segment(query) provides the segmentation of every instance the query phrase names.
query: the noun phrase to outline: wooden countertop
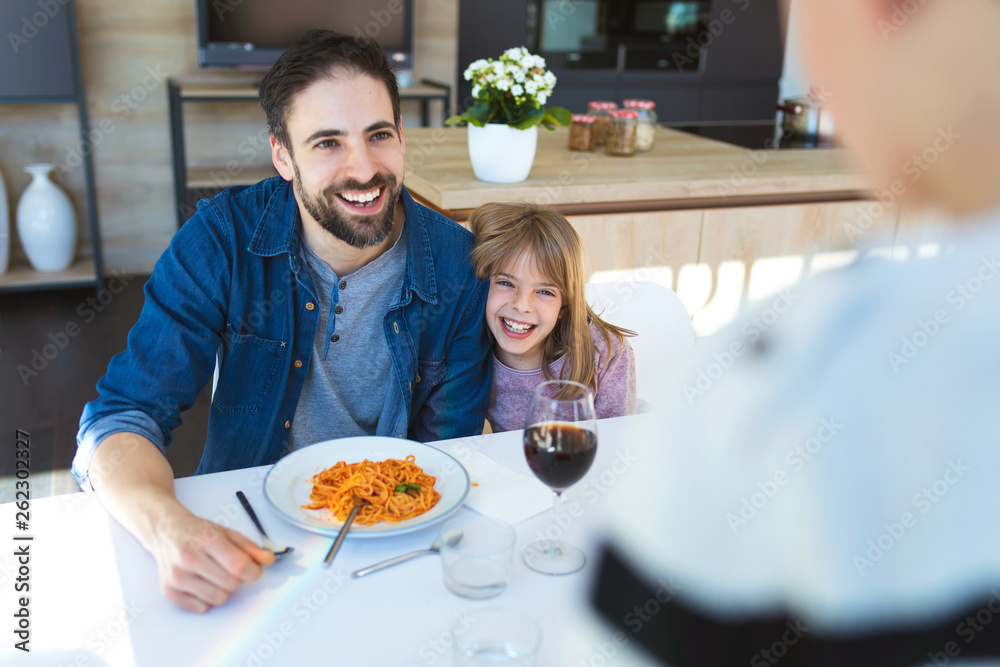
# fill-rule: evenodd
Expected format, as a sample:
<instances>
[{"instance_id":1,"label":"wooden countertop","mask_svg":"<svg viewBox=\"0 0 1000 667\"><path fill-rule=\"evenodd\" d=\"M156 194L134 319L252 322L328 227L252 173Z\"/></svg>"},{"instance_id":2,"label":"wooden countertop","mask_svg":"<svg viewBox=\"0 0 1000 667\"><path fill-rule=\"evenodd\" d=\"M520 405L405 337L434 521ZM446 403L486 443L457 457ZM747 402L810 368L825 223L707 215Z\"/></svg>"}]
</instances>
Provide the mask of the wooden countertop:
<instances>
[{"instance_id":1,"label":"wooden countertop","mask_svg":"<svg viewBox=\"0 0 1000 667\"><path fill-rule=\"evenodd\" d=\"M526 200L551 205L577 213L793 202L845 200L864 197L868 186L865 178L849 164L844 149L803 149L755 151L659 126L654 150L627 158L568 150L567 127L550 131L540 128L537 153L529 178L521 183L503 185L476 180L468 156L466 128L405 129L406 169L404 182L410 192L437 209L460 213L490 201Z\"/></svg>"}]
</instances>

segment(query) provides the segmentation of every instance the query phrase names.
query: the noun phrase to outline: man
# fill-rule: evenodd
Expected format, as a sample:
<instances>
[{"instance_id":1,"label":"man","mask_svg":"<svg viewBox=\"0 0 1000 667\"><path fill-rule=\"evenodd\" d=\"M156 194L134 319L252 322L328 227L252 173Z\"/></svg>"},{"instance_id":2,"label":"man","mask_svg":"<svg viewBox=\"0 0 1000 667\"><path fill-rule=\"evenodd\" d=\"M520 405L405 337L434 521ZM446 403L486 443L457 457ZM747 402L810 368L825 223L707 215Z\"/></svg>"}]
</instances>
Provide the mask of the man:
<instances>
[{"instance_id":1,"label":"man","mask_svg":"<svg viewBox=\"0 0 1000 667\"><path fill-rule=\"evenodd\" d=\"M330 438L368 434L433 441L481 432L489 393L489 344L483 321L486 285L476 279L468 258L473 236L453 222L415 203L402 185L404 149L396 81L381 50L372 41L359 42L331 32L313 30L283 54L259 87L271 134L272 161L281 176L247 187L232 188L200 204L197 212L178 232L147 284L144 311L130 334L128 350L114 358L82 417L74 469L82 485L92 485L104 505L156 558L164 594L182 607L198 612L222 603L238 584L256 579L273 557L243 536L193 516L174 497L172 472L162 452L174 428L219 364L206 442L198 473L270 464L290 450Z\"/></svg>"},{"instance_id":2,"label":"man","mask_svg":"<svg viewBox=\"0 0 1000 667\"><path fill-rule=\"evenodd\" d=\"M631 639L671 665L943 665L1000 655L1000 503L996 502L996 471L1000 469L996 417L1000 396L1000 87L1000 3L996 0L797 0L811 75L825 89L841 135L878 186L903 198L910 209L931 204L959 220L934 259L895 263L865 260L795 290L798 302L765 333L747 337L736 327L707 344L691 375L726 353L732 365L691 406L676 390L677 406L651 433L634 475L614 488L611 547L606 551L594 593L595 605Z\"/></svg>"}]
</instances>

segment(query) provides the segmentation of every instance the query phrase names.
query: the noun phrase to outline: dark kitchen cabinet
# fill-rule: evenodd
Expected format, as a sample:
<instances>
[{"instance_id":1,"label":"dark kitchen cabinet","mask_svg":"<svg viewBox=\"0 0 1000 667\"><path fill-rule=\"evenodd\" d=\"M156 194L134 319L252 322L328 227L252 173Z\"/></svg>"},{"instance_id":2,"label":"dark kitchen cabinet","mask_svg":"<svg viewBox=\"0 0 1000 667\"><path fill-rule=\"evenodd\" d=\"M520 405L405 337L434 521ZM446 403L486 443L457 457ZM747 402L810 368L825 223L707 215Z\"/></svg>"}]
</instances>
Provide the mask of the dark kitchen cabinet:
<instances>
[{"instance_id":1,"label":"dark kitchen cabinet","mask_svg":"<svg viewBox=\"0 0 1000 667\"><path fill-rule=\"evenodd\" d=\"M718 0L654 2L650 0L512 0L501 3L484 0L460 0L458 49L460 73L458 96L460 107L471 103L471 85L460 76L469 63L480 58L498 57L506 48L522 45L545 57L558 82L550 104L564 106L575 112L585 111L587 101L601 99L620 101L631 97L656 101L659 120L667 123L763 120L774 119L785 41L775 0ZM686 8L697 11L697 22L669 35L659 26ZM621 16L631 17L631 33L621 27ZM577 51L564 45L574 35L581 48ZM578 36L589 24L597 37ZM551 50L546 42L564 42Z\"/></svg>"}]
</instances>

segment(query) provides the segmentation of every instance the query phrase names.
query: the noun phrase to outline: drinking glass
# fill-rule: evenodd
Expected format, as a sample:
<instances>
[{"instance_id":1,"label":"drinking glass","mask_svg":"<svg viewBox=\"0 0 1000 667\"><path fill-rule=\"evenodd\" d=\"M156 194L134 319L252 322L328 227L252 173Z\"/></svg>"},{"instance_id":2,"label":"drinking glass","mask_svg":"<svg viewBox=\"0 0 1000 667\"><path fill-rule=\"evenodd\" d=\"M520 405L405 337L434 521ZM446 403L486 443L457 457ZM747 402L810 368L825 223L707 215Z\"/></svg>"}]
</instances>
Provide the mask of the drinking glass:
<instances>
[{"instance_id":1,"label":"drinking glass","mask_svg":"<svg viewBox=\"0 0 1000 667\"><path fill-rule=\"evenodd\" d=\"M590 468L596 455L597 437L593 398L589 389L580 383L563 380L542 382L534 391L527 415L523 441L526 459L533 473L555 492L554 513L558 518L562 493L582 478ZM580 549L563 541L553 540L540 540L526 547L523 553L523 561L532 569L550 575L568 574L580 570L586 562L586 557Z\"/></svg>"},{"instance_id":2,"label":"drinking glass","mask_svg":"<svg viewBox=\"0 0 1000 667\"><path fill-rule=\"evenodd\" d=\"M502 522L487 517L469 513L445 523L441 529L442 538L440 548L444 582L449 590L459 596L469 598L488 598L502 593L506 587L511 573L516 534L512 527ZM449 543L442 537L447 533L459 531L462 536L457 542Z\"/></svg>"},{"instance_id":3,"label":"drinking glass","mask_svg":"<svg viewBox=\"0 0 1000 667\"><path fill-rule=\"evenodd\" d=\"M479 667L505 665L512 667L536 667L541 641L541 628L532 618L522 613L496 608L473 608L451 627L451 635L453 650L453 666L458 667Z\"/></svg>"}]
</instances>

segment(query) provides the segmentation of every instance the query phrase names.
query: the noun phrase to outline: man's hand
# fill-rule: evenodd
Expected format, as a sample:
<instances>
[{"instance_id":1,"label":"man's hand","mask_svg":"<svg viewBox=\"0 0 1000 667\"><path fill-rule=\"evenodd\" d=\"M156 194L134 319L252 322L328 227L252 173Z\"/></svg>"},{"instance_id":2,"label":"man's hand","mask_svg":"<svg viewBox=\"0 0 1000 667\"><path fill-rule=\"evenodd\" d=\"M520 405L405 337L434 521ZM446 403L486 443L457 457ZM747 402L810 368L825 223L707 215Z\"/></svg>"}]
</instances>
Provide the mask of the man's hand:
<instances>
[{"instance_id":1,"label":"man's hand","mask_svg":"<svg viewBox=\"0 0 1000 667\"><path fill-rule=\"evenodd\" d=\"M276 557L241 534L196 516L177 500L174 491L172 469L158 448L147 439L134 433L120 432L107 437L98 447L89 467L91 482L104 508L151 553L156 560L162 590L166 597L183 608L200 613L225 602L233 590L243 583L256 580L262 574L262 566L272 564Z\"/></svg>"},{"instance_id":2,"label":"man's hand","mask_svg":"<svg viewBox=\"0 0 1000 667\"><path fill-rule=\"evenodd\" d=\"M152 537L149 548L157 563L161 589L166 597L182 608L200 613L225 602L233 590L243 583L254 581L261 576L263 566L272 564L276 559L273 553L260 547L242 534L196 516L182 508L164 522Z\"/></svg>"}]
</instances>

